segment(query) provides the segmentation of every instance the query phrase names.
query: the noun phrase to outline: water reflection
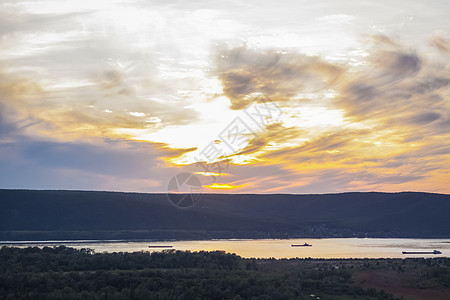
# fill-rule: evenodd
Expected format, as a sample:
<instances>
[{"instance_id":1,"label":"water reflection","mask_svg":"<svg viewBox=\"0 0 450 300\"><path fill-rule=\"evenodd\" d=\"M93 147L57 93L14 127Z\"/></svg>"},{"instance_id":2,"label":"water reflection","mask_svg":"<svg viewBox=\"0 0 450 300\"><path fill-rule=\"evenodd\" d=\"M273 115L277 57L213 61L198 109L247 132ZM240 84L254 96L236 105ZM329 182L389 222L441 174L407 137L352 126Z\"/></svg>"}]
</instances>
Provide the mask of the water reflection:
<instances>
[{"instance_id":1,"label":"water reflection","mask_svg":"<svg viewBox=\"0 0 450 300\"><path fill-rule=\"evenodd\" d=\"M350 258L394 258L417 257L450 257L450 240L446 239L377 239L367 238L361 239L353 238L337 239L295 239L275 240L271 239L257 240L209 240L201 241L143 242L112 241L108 242L82 241L44 242L24 242L13 245L22 247L35 246L47 246L64 245L76 248L89 248L94 249L96 253L107 252L162 251L162 248L150 248L148 246L171 245L173 249L180 250L199 251L203 250L207 251L220 250L237 254L243 257L268 258L272 257L277 258ZM422 250L429 251L434 249L439 250L443 253L439 255L403 255L401 251L415 251ZM291 247L292 244L303 244L309 243L313 247ZM4 242L0 245L8 244Z\"/></svg>"}]
</instances>

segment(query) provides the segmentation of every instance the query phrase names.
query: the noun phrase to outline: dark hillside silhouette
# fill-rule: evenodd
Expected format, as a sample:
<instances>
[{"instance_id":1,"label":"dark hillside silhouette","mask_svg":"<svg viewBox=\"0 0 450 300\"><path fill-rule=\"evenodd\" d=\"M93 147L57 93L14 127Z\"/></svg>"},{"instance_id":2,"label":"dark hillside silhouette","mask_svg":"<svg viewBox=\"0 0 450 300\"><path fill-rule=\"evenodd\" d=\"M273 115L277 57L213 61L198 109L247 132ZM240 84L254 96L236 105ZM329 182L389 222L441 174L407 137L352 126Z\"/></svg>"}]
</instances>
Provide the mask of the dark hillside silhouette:
<instances>
[{"instance_id":1,"label":"dark hillside silhouette","mask_svg":"<svg viewBox=\"0 0 450 300\"><path fill-rule=\"evenodd\" d=\"M165 194L149 194L110 192L73 191L0 190L0 240L90 239L174 239L242 238L331 237L347 237L358 236L381 237L450 237L450 223L448 219L450 212L450 195L411 192L399 193L351 193L316 195L260 194L204 194L198 205L190 209L178 209L170 204Z\"/></svg>"}]
</instances>

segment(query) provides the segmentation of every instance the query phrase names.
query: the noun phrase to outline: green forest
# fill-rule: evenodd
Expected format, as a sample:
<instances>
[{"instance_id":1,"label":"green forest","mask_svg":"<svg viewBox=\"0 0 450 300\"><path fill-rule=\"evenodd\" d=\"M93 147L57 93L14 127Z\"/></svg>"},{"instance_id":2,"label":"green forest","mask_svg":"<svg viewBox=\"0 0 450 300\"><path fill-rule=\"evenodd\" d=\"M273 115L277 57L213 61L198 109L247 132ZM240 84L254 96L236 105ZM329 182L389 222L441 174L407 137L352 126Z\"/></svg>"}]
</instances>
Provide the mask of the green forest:
<instances>
[{"instance_id":1,"label":"green forest","mask_svg":"<svg viewBox=\"0 0 450 300\"><path fill-rule=\"evenodd\" d=\"M0 241L43 240L105 240L156 239L197 240L243 238L294 238L298 237L323 238L355 237L426 238L450 238L450 223L447 218L450 208L450 195L411 192L399 193L352 193L312 195L266 194L202 194L202 198L197 205L189 209L179 209L172 205L165 194L121 193L117 192L11 190L0 190Z\"/></svg>"},{"instance_id":2,"label":"green forest","mask_svg":"<svg viewBox=\"0 0 450 300\"><path fill-rule=\"evenodd\" d=\"M79 250L63 246L56 247L30 248L4 247L0 248L0 299L414 299L407 295L433 295L433 299L446 299L450 293L450 258L421 259L337 259L333 260L315 259L247 259L221 251L207 252L194 252L171 250L152 252L114 253L96 253L90 249ZM390 276L384 289L379 287L378 273Z\"/></svg>"}]
</instances>

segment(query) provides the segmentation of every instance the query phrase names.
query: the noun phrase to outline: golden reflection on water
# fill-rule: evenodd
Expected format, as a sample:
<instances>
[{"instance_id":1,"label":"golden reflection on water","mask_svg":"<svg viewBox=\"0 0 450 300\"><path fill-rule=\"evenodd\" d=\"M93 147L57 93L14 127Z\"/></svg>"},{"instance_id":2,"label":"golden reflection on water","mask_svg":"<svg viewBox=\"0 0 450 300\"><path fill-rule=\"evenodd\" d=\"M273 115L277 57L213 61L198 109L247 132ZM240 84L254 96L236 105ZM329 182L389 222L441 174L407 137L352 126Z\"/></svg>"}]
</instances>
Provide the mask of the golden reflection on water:
<instances>
[{"instance_id":1,"label":"golden reflection on water","mask_svg":"<svg viewBox=\"0 0 450 300\"><path fill-rule=\"evenodd\" d=\"M91 248L98 252L116 252L121 251L125 252L142 251L162 251L162 248L149 248L148 245L171 245L174 250L205 251L223 250L230 253L234 253L247 258L253 257L262 258L309 258L389 258L450 256L450 240L438 239L369 239L348 238L340 239L299 239L277 240L268 239L262 240L218 240L196 241L148 242L106 243L100 243L73 245L71 247L80 248ZM430 251L435 249L441 251L442 255L403 255L401 251L416 251L423 250ZM292 247L291 244L303 244L305 242L312 245L311 247Z\"/></svg>"},{"instance_id":2,"label":"golden reflection on water","mask_svg":"<svg viewBox=\"0 0 450 300\"><path fill-rule=\"evenodd\" d=\"M144 241L136 242L94 241L28 242L0 243L0 247L5 245L22 247L35 246L42 247L63 245L79 249L84 248L92 248L96 253L109 252L161 251L168 248L148 248L152 246L171 245L173 250L200 251L210 251L221 250L248 258L297 258L385 258L426 257L450 257L450 239L384 239L366 238L362 239L356 238L337 238L333 239L291 239L277 240L273 239L251 240L214 240L192 241L176 241L154 242ZM431 251L438 250L443 253L439 255L403 255L401 251ZM304 244L305 242L312 245L311 247L292 247L291 244Z\"/></svg>"}]
</instances>

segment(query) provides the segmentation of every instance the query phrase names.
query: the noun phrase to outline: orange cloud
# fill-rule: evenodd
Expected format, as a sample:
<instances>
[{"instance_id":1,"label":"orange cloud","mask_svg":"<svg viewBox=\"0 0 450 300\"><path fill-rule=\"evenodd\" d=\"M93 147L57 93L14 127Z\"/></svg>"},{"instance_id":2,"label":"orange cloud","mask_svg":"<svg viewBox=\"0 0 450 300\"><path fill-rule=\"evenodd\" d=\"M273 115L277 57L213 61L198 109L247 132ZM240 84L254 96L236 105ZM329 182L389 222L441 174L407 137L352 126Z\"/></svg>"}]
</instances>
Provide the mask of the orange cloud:
<instances>
[{"instance_id":1,"label":"orange cloud","mask_svg":"<svg viewBox=\"0 0 450 300\"><path fill-rule=\"evenodd\" d=\"M205 187L212 189L225 189L223 190L237 189L245 186L245 184L241 185L234 185L226 183L223 184L219 183L214 183L210 185L206 185Z\"/></svg>"}]
</instances>

